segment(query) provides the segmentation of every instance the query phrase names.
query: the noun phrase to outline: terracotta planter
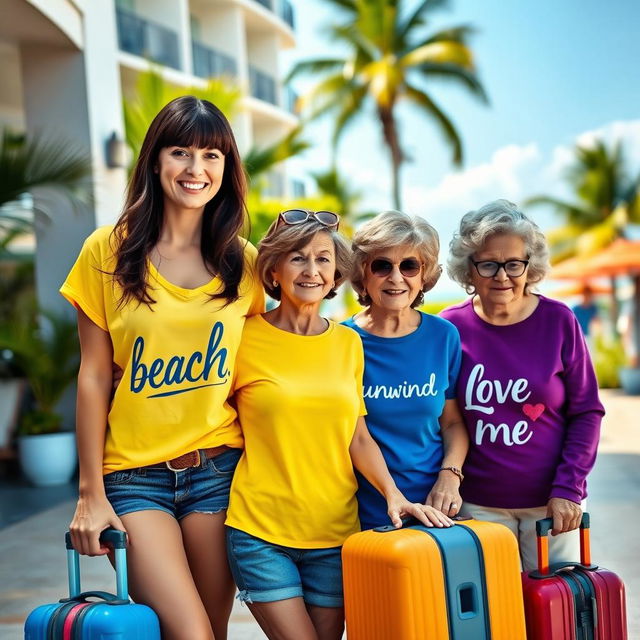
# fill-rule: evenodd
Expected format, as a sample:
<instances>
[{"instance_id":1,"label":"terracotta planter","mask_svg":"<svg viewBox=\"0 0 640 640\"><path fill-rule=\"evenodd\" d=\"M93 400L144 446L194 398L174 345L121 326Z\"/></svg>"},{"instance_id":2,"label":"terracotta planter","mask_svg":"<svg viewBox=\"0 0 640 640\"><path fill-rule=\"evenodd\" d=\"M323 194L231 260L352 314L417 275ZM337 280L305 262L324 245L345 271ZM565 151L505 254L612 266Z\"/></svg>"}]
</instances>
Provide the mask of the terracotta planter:
<instances>
[{"instance_id":1,"label":"terracotta planter","mask_svg":"<svg viewBox=\"0 0 640 640\"><path fill-rule=\"evenodd\" d=\"M28 436L21 436L18 440L20 461L23 472L30 482L37 486L50 486L64 484L69 482L75 470L77 461L75 433L71 432L60 432L58 433Z\"/></svg>"}]
</instances>

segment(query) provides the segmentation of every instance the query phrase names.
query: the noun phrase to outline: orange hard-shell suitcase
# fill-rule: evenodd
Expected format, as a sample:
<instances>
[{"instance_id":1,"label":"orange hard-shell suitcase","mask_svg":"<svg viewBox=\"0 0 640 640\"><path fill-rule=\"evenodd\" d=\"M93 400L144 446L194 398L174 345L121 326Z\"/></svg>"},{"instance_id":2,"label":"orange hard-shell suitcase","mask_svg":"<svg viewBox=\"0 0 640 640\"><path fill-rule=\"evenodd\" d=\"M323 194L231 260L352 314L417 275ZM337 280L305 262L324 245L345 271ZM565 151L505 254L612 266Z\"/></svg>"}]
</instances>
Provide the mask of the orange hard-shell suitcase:
<instances>
[{"instance_id":1,"label":"orange hard-shell suitcase","mask_svg":"<svg viewBox=\"0 0 640 640\"><path fill-rule=\"evenodd\" d=\"M347 640L526 640L526 632L520 574L520 562L516 539L504 525L467 519L458 521L455 526L446 529L428 528L416 523L397 530L389 526L354 534L345 543L342 550Z\"/></svg>"}]
</instances>

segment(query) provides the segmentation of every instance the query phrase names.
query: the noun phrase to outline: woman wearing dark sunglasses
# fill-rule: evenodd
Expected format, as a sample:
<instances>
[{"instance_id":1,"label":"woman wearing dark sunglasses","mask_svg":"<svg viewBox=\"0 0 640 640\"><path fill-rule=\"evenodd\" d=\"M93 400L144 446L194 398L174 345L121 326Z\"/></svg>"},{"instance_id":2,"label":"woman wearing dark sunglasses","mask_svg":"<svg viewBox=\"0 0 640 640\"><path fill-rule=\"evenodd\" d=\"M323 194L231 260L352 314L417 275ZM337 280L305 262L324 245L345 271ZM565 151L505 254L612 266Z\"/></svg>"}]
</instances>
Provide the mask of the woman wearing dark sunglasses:
<instances>
[{"instance_id":1,"label":"woman wearing dark sunglasses","mask_svg":"<svg viewBox=\"0 0 640 640\"><path fill-rule=\"evenodd\" d=\"M554 519L553 535L571 531L579 527L582 502L586 496L585 478L594 464L603 408L599 401L596 379L577 319L566 305L533 292L532 287L543 279L548 269L548 251L545 239L538 227L509 201L499 199L465 215L450 245L449 274L473 297L441 313L460 331L463 356L457 392L469 432L471 445L465 466L463 514L508 525L518 539L523 568L529 571L537 566L535 521L548 516ZM551 562L574 561L578 558L578 540L576 532L551 539Z\"/></svg>"},{"instance_id":2,"label":"woman wearing dark sunglasses","mask_svg":"<svg viewBox=\"0 0 640 640\"><path fill-rule=\"evenodd\" d=\"M349 247L337 231L338 218L335 213L292 210L281 213L260 244L256 268L270 297L280 301L279 307L246 321L236 365L234 395L246 447L233 479L227 522L227 545L230 563L240 594L270 640L339 640L343 633L341 546L347 537L360 529L355 494L354 466L377 487L385 507L385 523L401 524L400 516L412 514L429 526L449 526L452 522L443 514L420 504L410 504L396 487L365 424L362 397L363 352L356 333L319 315L322 301L333 296L351 267Z\"/></svg>"},{"instance_id":3,"label":"woman wearing dark sunglasses","mask_svg":"<svg viewBox=\"0 0 640 640\"><path fill-rule=\"evenodd\" d=\"M442 271L438 262L439 242L436 230L423 219L392 211L381 214L360 228L353 238L354 255L351 280L360 301L366 308L344 323L361 335L365 353L364 395L370 432L378 444L398 488L412 501L432 506L450 516L457 515L461 505L459 490L468 442L467 434L455 397L455 388L460 362L460 340L456 329L447 321L416 310L423 300L423 295L435 285ZM359 475L358 500L362 528L370 528L385 524L385 503L368 480Z\"/></svg>"}]
</instances>

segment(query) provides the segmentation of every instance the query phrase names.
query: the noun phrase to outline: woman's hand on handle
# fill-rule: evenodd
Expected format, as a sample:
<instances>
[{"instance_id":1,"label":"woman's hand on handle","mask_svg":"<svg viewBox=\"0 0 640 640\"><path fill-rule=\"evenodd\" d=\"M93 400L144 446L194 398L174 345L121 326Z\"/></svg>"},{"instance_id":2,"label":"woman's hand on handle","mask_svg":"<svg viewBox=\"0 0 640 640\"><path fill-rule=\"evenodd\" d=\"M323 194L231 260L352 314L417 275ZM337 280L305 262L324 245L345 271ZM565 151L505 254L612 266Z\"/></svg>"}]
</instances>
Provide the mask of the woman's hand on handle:
<instances>
[{"instance_id":1,"label":"woman's hand on handle","mask_svg":"<svg viewBox=\"0 0 640 640\"><path fill-rule=\"evenodd\" d=\"M388 514L394 526L399 529L402 525L402 518L413 516L423 524L428 527L449 527L455 524L448 516L431 506L422 504L409 502L399 491L397 496L387 500Z\"/></svg>"},{"instance_id":2,"label":"woman's hand on handle","mask_svg":"<svg viewBox=\"0 0 640 640\"><path fill-rule=\"evenodd\" d=\"M558 497L550 498L547 504L547 517L553 518L553 528L550 534L556 535L577 529L580 525L582 514L582 509L580 505L570 500Z\"/></svg>"},{"instance_id":3,"label":"woman's hand on handle","mask_svg":"<svg viewBox=\"0 0 640 640\"><path fill-rule=\"evenodd\" d=\"M109 548L100 545L99 538L102 531L107 528L111 527L122 531L126 531L120 519L116 514L105 495L99 496L85 497L81 496L78 500L75 513L69 528L72 542L74 549L83 555L96 556L108 554Z\"/></svg>"}]
</instances>

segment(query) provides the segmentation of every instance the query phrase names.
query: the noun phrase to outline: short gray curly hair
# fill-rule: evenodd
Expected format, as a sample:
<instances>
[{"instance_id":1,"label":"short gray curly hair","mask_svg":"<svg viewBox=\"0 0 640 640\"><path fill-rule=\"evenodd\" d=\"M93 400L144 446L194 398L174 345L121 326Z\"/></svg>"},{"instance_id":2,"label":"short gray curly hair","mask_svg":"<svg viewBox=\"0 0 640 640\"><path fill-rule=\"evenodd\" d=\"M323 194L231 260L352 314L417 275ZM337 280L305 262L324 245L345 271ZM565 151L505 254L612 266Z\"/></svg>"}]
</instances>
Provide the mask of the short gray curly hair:
<instances>
[{"instance_id":1,"label":"short gray curly hair","mask_svg":"<svg viewBox=\"0 0 640 640\"><path fill-rule=\"evenodd\" d=\"M474 289L471 279L471 264L469 258L481 249L489 237L498 234L512 234L521 237L524 242L529 261L527 272L527 286L541 281L550 270L548 246L544 235L533 221L520 211L514 203L504 199L498 199L465 214L460 223L459 230L455 232L449 246L450 250L447 265L447 271L452 280L457 282L469 293L473 293Z\"/></svg>"},{"instance_id":2,"label":"short gray curly hair","mask_svg":"<svg viewBox=\"0 0 640 640\"><path fill-rule=\"evenodd\" d=\"M370 306L371 300L365 289L365 271L367 263L371 257L397 246L407 245L416 251L420 260L424 264L422 290L412 303L411 307L419 306L423 301L423 294L434 287L442 272L442 268L438 261L440 245L437 231L423 218L392 210L381 213L360 227L353 237L352 244L353 257L350 281L358 296L359 303L364 306Z\"/></svg>"}]
</instances>

